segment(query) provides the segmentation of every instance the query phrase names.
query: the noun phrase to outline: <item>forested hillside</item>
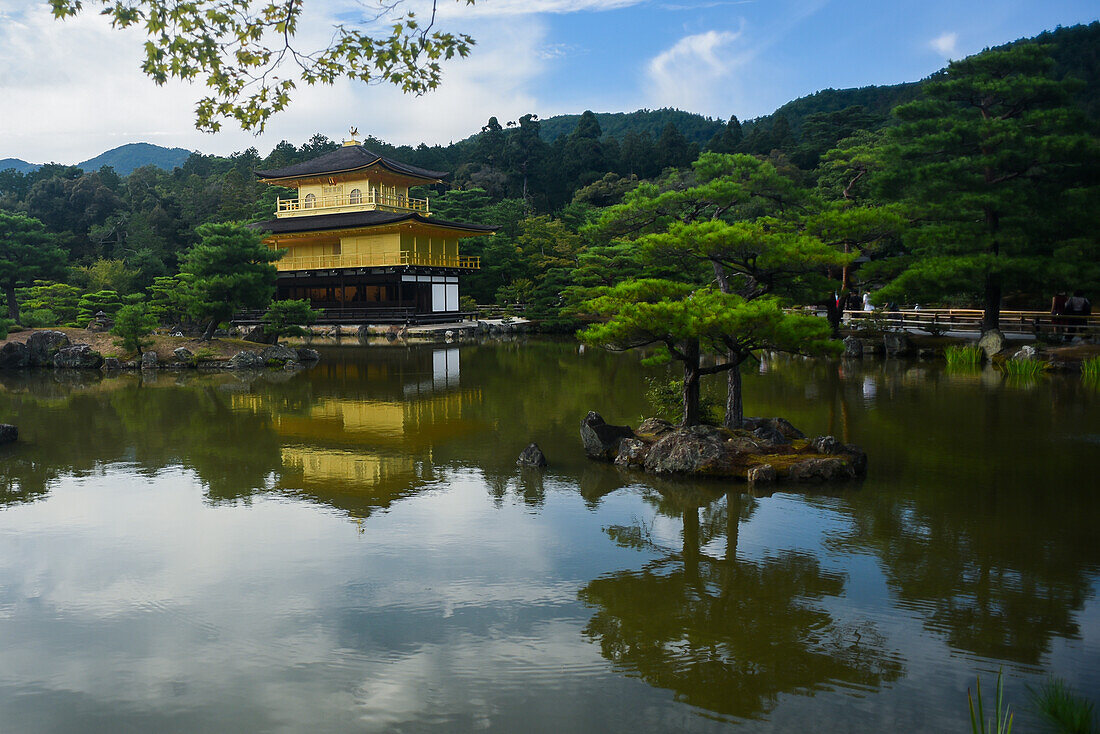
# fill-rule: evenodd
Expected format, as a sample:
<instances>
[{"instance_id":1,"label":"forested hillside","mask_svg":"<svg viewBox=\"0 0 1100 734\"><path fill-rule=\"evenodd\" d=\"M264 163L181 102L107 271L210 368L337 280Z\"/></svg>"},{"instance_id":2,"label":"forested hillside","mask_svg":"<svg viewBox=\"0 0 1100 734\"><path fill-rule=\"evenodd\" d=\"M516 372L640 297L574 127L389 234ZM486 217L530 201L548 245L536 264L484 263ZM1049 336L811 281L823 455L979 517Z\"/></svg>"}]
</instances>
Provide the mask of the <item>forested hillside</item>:
<instances>
[{"instance_id":1,"label":"forested hillside","mask_svg":"<svg viewBox=\"0 0 1100 734\"><path fill-rule=\"evenodd\" d=\"M169 171L184 163L192 152L182 148L166 148L146 143L131 143L107 151L93 158L77 164L77 166L87 171L94 171L106 166L113 168L118 175L128 175L137 168L147 165L152 165Z\"/></svg>"}]
</instances>

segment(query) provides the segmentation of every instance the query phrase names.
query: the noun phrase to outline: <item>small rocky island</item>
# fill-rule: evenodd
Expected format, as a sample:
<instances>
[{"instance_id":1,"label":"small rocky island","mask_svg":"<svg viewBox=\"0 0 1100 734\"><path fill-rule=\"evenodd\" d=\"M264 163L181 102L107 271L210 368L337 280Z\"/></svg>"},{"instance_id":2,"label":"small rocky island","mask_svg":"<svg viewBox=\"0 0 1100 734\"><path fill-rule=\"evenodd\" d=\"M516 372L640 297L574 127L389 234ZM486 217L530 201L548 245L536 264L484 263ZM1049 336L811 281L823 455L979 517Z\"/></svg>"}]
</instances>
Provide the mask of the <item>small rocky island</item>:
<instances>
[{"instance_id":1,"label":"small rocky island","mask_svg":"<svg viewBox=\"0 0 1100 734\"><path fill-rule=\"evenodd\" d=\"M843 444L830 435L810 439L784 418L747 418L741 431L706 425L679 427L659 418L648 418L635 429L608 424L597 412L590 412L582 421L580 430L585 452L589 458L613 463L621 467L639 469L657 475L682 475L746 480L753 483L768 483L783 479L799 482L820 482L852 479L866 475L867 457L863 450L852 444Z\"/></svg>"}]
</instances>

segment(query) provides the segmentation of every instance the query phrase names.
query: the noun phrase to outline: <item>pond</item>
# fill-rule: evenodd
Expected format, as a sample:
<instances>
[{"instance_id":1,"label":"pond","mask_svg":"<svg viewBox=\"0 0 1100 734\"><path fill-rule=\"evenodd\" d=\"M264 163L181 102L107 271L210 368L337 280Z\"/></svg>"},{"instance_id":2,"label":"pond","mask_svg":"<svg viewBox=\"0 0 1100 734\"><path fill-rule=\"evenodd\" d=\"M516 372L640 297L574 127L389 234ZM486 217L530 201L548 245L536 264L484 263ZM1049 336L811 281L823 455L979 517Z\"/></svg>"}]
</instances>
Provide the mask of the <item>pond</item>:
<instances>
[{"instance_id":1,"label":"pond","mask_svg":"<svg viewBox=\"0 0 1100 734\"><path fill-rule=\"evenodd\" d=\"M953 373L933 363L869 361L855 364L773 358L754 366L745 378L747 414L785 416L808 433L862 444L871 459L866 481L830 486L779 486L774 493L751 492L745 484L659 480L585 460L578 422L591 409L632 426L647 413L645 378L663 370L642 366L637 356L582 349L570 341L530 340L459 346L329 346L320 365L301 373L121 375L45 373L0 376L0 421L18 423L22 441L0 449L0 731L23 732L785 731L967 731L967 689L979 673L988 693L1000 669L1021 731L1034 728L1026 689L1055 674L1094 699L1100 694L1099 532L1100 392L1071 377L1004 383L995 372ZM515 468L515 457L533 439L551 462L542 473Z\"/></svg>"}]
</instances>

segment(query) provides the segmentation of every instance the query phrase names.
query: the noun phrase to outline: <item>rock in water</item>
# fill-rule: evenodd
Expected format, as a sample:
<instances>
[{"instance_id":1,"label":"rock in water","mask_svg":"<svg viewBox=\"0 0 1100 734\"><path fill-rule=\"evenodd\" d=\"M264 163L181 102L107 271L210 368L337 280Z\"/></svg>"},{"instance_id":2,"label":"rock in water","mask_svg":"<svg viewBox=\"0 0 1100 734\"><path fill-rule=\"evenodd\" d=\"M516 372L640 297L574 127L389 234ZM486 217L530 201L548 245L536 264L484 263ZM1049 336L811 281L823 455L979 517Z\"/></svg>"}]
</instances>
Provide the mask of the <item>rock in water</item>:
<instances>
[{"instance_id":1,"label":"rock in water","mask_svg":"<svg viewBox=\"0 0 1100 734\"><path fill-rule=\"evenodd\" d=\"M320 354L317 350L309 348L298 348L296 352L298 360L302 362L315 362L320 360Z\"/></svg>"},{"instance_id":2,"label":"rock in water","mask_svg":"<svg viewBox=\"0 0 1100 734\"><path fill-rule=\"evenodd\" d=\"M854 336L848 336L843 341L844 347L844 351L842 356L852 358L861 358L863 355L863 341Z\"/></svg>"},{"instance_id":3,"label":"rock in water","mask_svg":"<svg viewBox=\"0 0 1100 734\"><path fill-rule=\"evenodd\" d=\"M821 482L854 478L857 474L851 464L845 458L829 457L814 457L790 466L789 477L792 481L805 482Z\"/></svg>"},{"instance_id":4,"label":"rock in water","mask_svg":"<svg viewBox=\"0 0 1100 734\"><path fill-rule=\"evenodd\" d=\"M754 417L744 418L743 425L744 430L753 431L765 426L773 428L781 434L786 440L801 439L805 439L805 434L795 427L788 421L781 417L770 418Z\"/></svg>"},{"instance_id":5,"label":"rock in water","mask_svg":"<svg viewBox=\"0 0 1100 734\"><path fill-rule=\"evenodd\" d=\"M651 435L658 436L673 430L674 426L668 421L658 418L647 418L639 425L636 431L637 434Z\"/></svg>"},{"instance_id":6,"label":"rock in water","mask_svg":"<svg viewBox=\"0 0 1100 734\"><path fill-rule=\"evenodd\" d=\"M54 331L36 331L27 339L26 346L28 354L28 366L35 367L43 367L50 366L53 362L53 358L59 349L70 345L70 341L67 335L62 332Z\"/></svg>"},{"instance_id":7,"label":"rock in water","mask_svg":"<svg viewBox=\"0 0 1100 734\"><path fill-rule=\"evenodd\" d=\"M782 433L771 425L763 425L753 431L753 435L758 439L774 446L790 444Z\"/></svg>"},{"instance_id":8,"label":"rock in water","mask_svg":"<svg viewBox=\"0 0 1100 734\"><path fill-rule=\"evenodd\" d=\"M698 425L668 433L651 446L645 460L645 470L655 474L694 474L723 476L733 473L735 452L727 449L725 439L720 429L709 426Z\"/></svg>"},{"instance_id":9,"label":"rock in water","mask_svg":"<svg viewBox=\"0 0 1100 734\"><path fill-rule=\"evenodd\" d=\"M295 350L283 345L274 345L261 351L260 356L263 361L274 366L281 366L289 362L297 362L298 358L298 354Z\"/></svg>"},{"instance_id":10,"label":"rock in water","mask_svg":"<svg viewBox=\"0 0 1100 734\"><path fill-rule=\"evenodd\" d=\"M25 344L18 342L9 342L0 347L0 369L20 369L28 366L29 356L27 348Z\"/></svg>"},{"instance_id":11,"label":"rock in water","mask_svg":"<svg viewBox=\"0 0 1100 734\"><path fill-rule=\"evenodd\" d=\"M1026 361L1036 360L1038 356L1037 350L1032 345L1023 345L1012 357L1013 360Z\"/></svg>"},{"instance_id":12,"label":"rock in water","mask_svg":"<svg viewBox=\"0 0 1100 734\"><path fill-rule=\"evenodd\" d=\"M883 344L885 352L888 356L903 356L908 355L911 351L911 345L908 335L904 332L889 332L883 335Z\"/></svg>"},{"instance_id":13,"label":"rock in water","mask_svg":"<svg viewBox=\"0 0 1100 734\"><path fill-rule=\"evenodd\" d=\"M102 366L101 366L103 370L108 371L117 370L121 369L122 365L118 359L113 357L109 357L104 359Z\"/></svg>"},{"instance_id":14,"label":"rock in water","mask_svg":"<svg viewBox=\"0 0 1100 734\"><path fill-rule=\"evenodd\" d=\"M516 466L523 466L535 468L543 468L547 466L546 458L537 443L531 442L520 454L516 461Z\"/></svg>"},{"instance_id":15,"label":"rock in water","mask_svg":"<svg viewBox=\"0 0 1100 734\"><path fill-rule=\"evenodd\" d=\"M815 438L811 442L811 446L816 453L833 455L842 453L844 449L843 445L836 439L832 436L823 436Z\"/></svg>"},{"instance_id":16,"label":"rock in water","mask_svg":"<svg viewBox=\"0 0 1100 734\"><path fill-rule=\"evenodd\" d=\"M0 445L17 441L18 437L18 430L15 425L7 424L0 424Z\"/></svg>"},{"instance_id":17,"label":"rock in water","mask_svg":"<svg viewBox=\"0 0 1100 734\"><path fill-rule=\"evenodd\" d=\"M983 352L986 358L990 360L1005 348L1006 340L1002 332L996 329L992 329L983 333L977 345Z\"/></svg>"},{"instance_id":18,"label":"rock in water","mask_svg":"<svg viewBox=\"0 0 1100 734\"><path fill-rule=\"evenodd\" d=\"M590 458L606 461L614 461L618 454L620 442L625 438L634 438L634 433L628 426L618 426L607 424L598 413L590 411L581 423L580 432L586 455Z\"/></svg>"},{"instance_id":19,"label":"rock in water","mask_svg":"<svg viewBox=\"0 0 1100 734\"><path fill-rule=\"evenodd\" d=\"M156 352L151 351L147 351L142 354L140 363L142 369L156 369L158 365L158 356Z\"/></svg>"},{"instance_id":20,"label":"rock in water","mask_svg":"<svg viewBox=\"0 0 1100 734\"><path fill-rule=\"evenodd\" d=\"M618 454L614 461L617 466L628 467L644 467L646 457L650 448L650 444L636 438L621 439Z\"/></svg>"},{"instance_id":21,"label":"rock in water","mask_svg":"<svg viewBox=\"0 0 1100 734\"><path fill-rule=\"evenodd\" d=\"M778 477L775 468L770 464L762 464L751 467L748 471L746 478L752 484L765 484L774 483Z\"/></svg>"},{"instance_id":22,"label":"rock in water","mask_svg":"<svg viewBox=\"0 0 1100 734\"><path fill-rule=\"evenodd\" d=\"M102 356L88 345L82 344L61 348L54 356L53 361L54 367L66 369L95 369L100 367L103 362Z\"/></svg>"}]
</instances>

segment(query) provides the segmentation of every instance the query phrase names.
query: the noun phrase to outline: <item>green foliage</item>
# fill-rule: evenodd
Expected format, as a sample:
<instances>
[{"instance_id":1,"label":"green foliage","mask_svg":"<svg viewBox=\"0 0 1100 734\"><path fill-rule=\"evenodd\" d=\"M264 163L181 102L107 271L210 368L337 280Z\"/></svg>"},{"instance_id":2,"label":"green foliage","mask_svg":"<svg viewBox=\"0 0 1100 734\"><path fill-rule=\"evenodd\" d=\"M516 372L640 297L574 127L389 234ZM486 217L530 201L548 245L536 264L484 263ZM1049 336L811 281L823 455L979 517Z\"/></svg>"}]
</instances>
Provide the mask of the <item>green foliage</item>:
<instances>
[{"instance_id":1,"label":"green foliage","mask_svg":"<svg viewBox=\"0 0 1100 734\"><path fill-rule=\"evenodd\" d=\"M17 323L19 319L19 307L15 291L20 286L29 285L39 278L46 278L64 268L65 256L57 245L56 237L48 233L41 222L25 215L0 210L0 287L6 297L10 319Z\"/></svg>"},{"instance_id":2,"label":"green foliage","mask_svg":"<svg viewBox=\"0 0 1100 734\"><path fill-rule=\"evenodd\" d=\"M1091 380L1096 380L1100 381L1100 356L1094 356L1083 361L1081 365L1081 373L1083 378Z\"/></svg>"},{"instance_id":3,"label":"green foliage","mask_svg":"<svg viewBox=\"0 0 1100 734\"><path fill-rule=\"evenodd\" d=\"M218 322L225 321L237 310L244 308L258 309L267 307L274 295L276 275L276 269L271 263L280 258L283 252L270 250L262 241L262 233L235 223L216 224L211 222L197 229L201 241L187 252L181 261L181 280L185 288L188 311L199 320L208 322L205 338L209 338Z\"/></svg>"},{"instance_id":4,"label":"green foliage","mask_svg":"<svg viewBox=\"0 0 1100 734\"><path fill-rule=\"evenodd\" d=\"M663 377L651 377L645 379L647 387L645 394L646 399L654 411L654 415L674 423L683 422L683 404L682 399L684 383L682 379ZM702 422L713 425L721 425L725 406L701 394L699 408Z\"/></svg>"},{"instance_id":5,"label":"green foliage","mask_svg":"<svg viewBox=\"0 0 1100 734\"><path fill-rule=\"evenodd\" d=\"M1062 679L1050 678L1042 684L1038 690L1030 689L1032 707L1060 734L1092 734L1096 729L1094 723L1094 703L1078 695Z\"/></svg>"},{"instance_id":6,"label":"green foliage","mask_svg":"<svg viewBox=\"0 0 1100 734\"><path fill-rule=\"evenodd\" d=\"M138 271L127 268L125 262L120 259L109 259L99 258L88 266L79 266L74 269L73 276L86 290L91 291L112 290L124 295L130 293L139 275Z\"/></svg>"},{"instance_id":7,"label":"green foliage","mask_svg":"<svg viewBox=\"0 0 1100 734\"><path fill-rule=\"evenodd\" d=\"M1032 378L1036 377L1042 374L1047 367L1047 363L1037 360L1027 360L1007 359L1000 366L1005 375L1013 377Z\"/></svg>"},{"instance_id":8,"label":"green foliage","mask_svg":"<svg viewBox=\"0 0 1100 734\"><path fill-rule=\"evenodd\" d=\"M311 308L308 300L282 300L272 302L262 318L265 333L278 339L285 336L299 336L307 333L303 327L313 324L316 320L318 314Z\"/></svg>"},{"instance_id":9,"label":"green foliage","mask_svg":"<svg viewBox=\"0 0 1100 734\"><path fill-rule=\"evenodd\" d=\"M26 312L47 311L53 315L49 325L57 324L71 326L76 326L79 300L82 294L80 288L68 284L36 279L31 286L19 289L17 293L21 309Z\"/></svg>"},{"instance_id":10,"label":"green foliage","mask_svg":"<svg viewBox=\"0 0 1100 734\"><path fill-rule=\"evenodd\" d=\"M58 322L56 315L47 308L29 310L23 309L21 315L22 326L26 328L40 328L50 326L56 326Z\"/></svg>"},{"instance_id":11,"label":"green foliage","mask_svg":"<svg viewBox=\"0 0 1100 734\"><path fill-rule=\"evenodd\" d=\"M84 329L100 310L111 317L124 306L122 299L116 291L110 290L102 290L97 292L85 294L79 299L76 320L77 325Z\"/></svg>"},{"instance_id":12,"label":"green foliage","mask_svg":"<svg viewBox=\"0 0 1100 734\"><path fill-rule=\"evenodd\" d=\"M16 325L12 319L0 318L0 339L6 339L8 336L11 329Z\"/></svg>"},{"instance_id":13,"label":"green foliage","mask_svg":"<svg viewBox=\"0 0 1100 734\"><path fill-rule=\"evenodd\" d=\"M469 35L435 30L434 12L425 24L411 11L401 14L382 12L389 32L375 37L349 23L336 25L328 46L310 53L294 47L299 20L305 11L303 0L246 2L227 6L217 0L193 0L181 3L153 0L125 3L100 0L87 4L99 7L116 28L140 27L147 35L142 71L160 86L172 78L189 81L201 78L212 92L196 104L196 127L213 133L221 127L220 119L234 118L243 129L262 132L269 117L288 106L292 92L300 85L331 85L344 78L365 82L388 82L407 93L420 94L438 87L442 76L441 61L466 56L475 42ZM61 19L79 14L85 7L81 0L49 0L55 17Z\"/></svg>"},{"instance_id":14,"label":"green foliage","mask_svg":"<svg viewBox=\"0 0 1100 734\"><path fill-rule=\"evenodd\" d=\"M467 295L462 295L459 299L459 310L466 312L476 312L478 305L476 299Z\"/></svg>"},{"instance_id":15,"label":"green foliage","mask_svg":"<svg viewBox=\"0 0 1100 734\"><path fill-rule=\"evenodd\" d=\"M965 346L949 346L945 348L944 353L948 368L975 368L981 365L984 353L981 349L976 346L967 345Z\"/></svg>"},{"instance_id":16,"label":"green foliage","mask_svg":"<svg viewBox=\"0 0 1100 734\"><path fill-rule=\"evenodd\" d=\"M976 684L977 696L975 701L968 688L968 696L971 725L973 734L1011 734L1014 715L1010 711L1010 707L1005 704L1003 698L1003 671L999 671L997 680L996 698L992 721L987 721L981 692L980 677L978 677Z\"/></svg>"},{"instance_id":17,"label":"green foliage","mask_svg":"<svg viewBox=\"0 0 1100 734\"><path fill-rule=\"evenodd\" d=\"M1052 78L1050 48L1038 44L985 52L950 64L945 73L924 85L922 98L896 109L900 124L888 131L886 190L897 189L921 225L912 229L906 243L913 256L904 272L880 293L880 298L943 297L958 294L981 298L985 307L984 328L997 327L1004 288L1049 288L1051 251L1062 242L1094 232L1099 223L1096 208L1084 203L1095 199L1096 192L1089 170L1100 160L1100 145L1088 131L1083 115L1069 104L1077 82Z\"/></svg>"},{"instance_id":18,"label":"green foliage","mask_svg":"<svg viewBox=\"0 0 1100 734\"><path fill-rule=\"evenodd\" d=\"M186 318L189 306L188 291L186 284L188 279L181 275L156 277L148 289L149 297L148 303L152 313L155 313L161 322L167 324L179 324Z\"/></svg>"},{"instance_id":19,"label":"green foliage","mask_svg":"<svg viewBox=\"0 0 1100 734\"><path fill-rule=\"evenodd\" d=\"M158 326L157 316L152 312L147 304L133 304L120 307L115 317L114 324L111 333L120 338L116 341L117 345L129 350L134 351L141 355L143 347L153 343L145 338Z\"/></svg>"}]
</instances>

